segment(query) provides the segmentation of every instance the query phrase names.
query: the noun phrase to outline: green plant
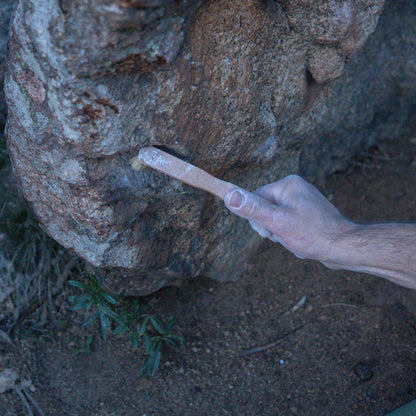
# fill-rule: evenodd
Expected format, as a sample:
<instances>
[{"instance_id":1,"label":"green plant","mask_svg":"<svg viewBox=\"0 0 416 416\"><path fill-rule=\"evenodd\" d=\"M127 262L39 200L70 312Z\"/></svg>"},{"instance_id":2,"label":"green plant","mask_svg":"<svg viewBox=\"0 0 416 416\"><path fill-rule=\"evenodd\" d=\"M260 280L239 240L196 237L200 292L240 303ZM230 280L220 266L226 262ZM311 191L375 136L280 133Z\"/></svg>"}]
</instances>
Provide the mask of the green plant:
<instances>
[{"instance_id":1,"label":"green plant","mask_svg":"<svg viewBox=\"0 0 416 416\"><path fill-rule=\"evenodd\" d=\"M132 349L134 350L138 348L140 340L140 333L142 333L142 325L144 321L146 314L147 306L139 303L139 302L127 301L122 304L118 322L118 327L115 329L114 334L122 334L128 331L131 345Z\"/></svg>"},{"instance_id":2,"label":"green plant","mask_svg":"<svg viewBox=\"0 0 416 416\"><path fill-rule=\"evenodd\" d=\"M77 354L90 354L91 352L91 346L93 342L93 336L88 336L84 339L86 340L81 341L80 346L79 348L74 349L74 353Z\"/></svg>"},{"instance_id":3,"label":"green plant","mask_svg":"<svg viewBox=\"0 0 416 416\"><path fill-rule=\"evenodd\" d=\"M159 319L154 316L149 316L148 318L157 334L153 336L146 332L143 333L146 352L148 357L141 369L141 374L149 373L153 376L159 365L161 357L162 347L165 346L179 348L179 346L184 344L184 339L178 331L176 327L176 319L172 317L166 325Z\"/></svg>"},{"instance_id":4,"label":"green plant","mask_svg":"<svg viewBox=\"0 0 416 416\"><path fill-rule=\"evenodd\" d=\"M128 330L132 349L135 350L138 346L140 341L140 337L144 337L144 346L148 357L141 369L141 375L149 373L153 376L159 366L161 357L162 347L165 346L177 348L184 344L184 339L180 333L176 323L176 318L171 317L166 325L158 316L147 313L147 307L137 302L130 302L124 306L120 314L119 325L113 333L122 334Z\"/></svg>"},{"instance_id":5,"label":"green plant","mask_svg":"<svg viewBox=\"0 0 416 416\"><path fill-rule=\"evenodd\" d=\"M72 309L77 310L86 309L86 315L84 326L92 324L99 316L104 340L110 331L112 326L117 325L112 334L120 335L128 333L132 349L136 350L140 343L140 338L144 339L144 345L147 358L140 371L141 375L147 374L154 375L160 364L162 348L167 347L177 348L184 344L184 339L177 326L175 318L170 318L166 324L162 319L153 314L148 314L148 306L141 303L136 300L127 300L122 294L116 298L108 293L102 288L98 279L93 274L87 274L88 282L68 281L72 285L86 292L72 298L74 305Z\"/></svg>"},{"instance_id":6,"label":"green plant","mask_svg":"<svg viewBox=\"0 0 416 416\"><path fill-rule=\"evenodd\" d=\"M76 296L72 299L74 304L72 308L74 310L86 309L86 315L84 325L85 326L91 325L98 317L100 319L103 338L105 339L110 329L112 320L118 322L119 318L117 314L112 308L117 304L117 300L102 289L99 280L92 274L88 274L89 283L85 283L71 280L67 282L76 287L81 289L85 292L79 296Z\"/></svg>"}]
</instances>

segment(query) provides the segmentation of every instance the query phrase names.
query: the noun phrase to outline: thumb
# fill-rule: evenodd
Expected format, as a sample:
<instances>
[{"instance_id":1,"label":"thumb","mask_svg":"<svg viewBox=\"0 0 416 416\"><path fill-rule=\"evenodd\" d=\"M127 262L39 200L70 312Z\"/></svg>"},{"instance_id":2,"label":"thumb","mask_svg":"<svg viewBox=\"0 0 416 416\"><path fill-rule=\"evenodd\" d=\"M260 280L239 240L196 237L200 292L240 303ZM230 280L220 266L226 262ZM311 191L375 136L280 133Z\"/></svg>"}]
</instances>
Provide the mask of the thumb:
<instances>
[{"instance_id":1,"label":"thumb","mask_svg":"<svg viewBox=\"0 0 416 416\"><path fill-rule=\"evenodd\" d=\"M264 228L273 234L273 228L275 228L278 211L277 206L271 203L255 194L246 191L242 189L234 189L226 194L224 198L225 205L230 211L239 216L246 219L255 224Z\"/></svg>"}]
</instances>

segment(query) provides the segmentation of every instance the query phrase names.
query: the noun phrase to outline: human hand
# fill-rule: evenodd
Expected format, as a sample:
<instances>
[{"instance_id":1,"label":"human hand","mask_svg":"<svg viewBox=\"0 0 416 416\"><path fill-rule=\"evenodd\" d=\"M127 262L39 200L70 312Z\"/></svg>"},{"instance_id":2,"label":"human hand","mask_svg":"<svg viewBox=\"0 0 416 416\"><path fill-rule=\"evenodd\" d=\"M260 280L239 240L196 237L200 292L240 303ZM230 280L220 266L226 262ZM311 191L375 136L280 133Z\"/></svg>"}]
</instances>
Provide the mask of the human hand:
<instances>
[{"instance_id":1,"label":"human hand","mask_svg":"<svg viewBox=\"0 0 416 416\"><path fill-rule=\"evenodd\" d=\"M237 215L249 220L251 225L261 236L280 243L300 258L306 258L318 260L331 267L331 245L341 235L354 228L355 224L346 219L315 187L297 175L291 175L281 180L258 189L254 194L238 188L229 192L224 199L226 205L229 210Z\"/></svg>"}]
</instances>

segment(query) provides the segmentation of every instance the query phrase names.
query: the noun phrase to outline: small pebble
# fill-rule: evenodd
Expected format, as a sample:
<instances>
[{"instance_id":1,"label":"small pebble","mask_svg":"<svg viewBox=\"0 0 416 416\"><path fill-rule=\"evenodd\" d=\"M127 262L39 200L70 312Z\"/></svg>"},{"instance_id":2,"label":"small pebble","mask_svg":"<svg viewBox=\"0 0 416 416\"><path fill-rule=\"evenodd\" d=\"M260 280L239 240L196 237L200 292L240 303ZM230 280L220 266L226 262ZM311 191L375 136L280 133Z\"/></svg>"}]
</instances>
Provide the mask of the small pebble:
<instances>
[{"instance_id":1,"label":"small pebble","mask_svg":"<svg viewBox=\"0 0 416 416\"><path fill-rule=\"evenodd\" d=\"M18 379L18 373L15 369L9 368L5 368L0 374L0 393L4 393L10 390L15 388L17 379Z\"/></svg>"},{"instance_id":2,"label":"small pebble","mask_svg":"<svg viewBox=\"0 0 416 416\"><path fill-rule=\"evenodd\" d=\"M371 380L373 376L373 372L369 365L368 364L364 362L360 362L354 366L354 372L360 381L367 381Z\"/></svg>"},{"instance_id":3,"label":"small pebble","mask_svg":"<svg viewBox=\"0 0 416 416\"><path fill-rule=\"evenodd\" d=\"M23 379L20 384L20 386L29 390L32 392L35 392L36 390L35 386L33 385L31 380L29 380Z\"/></svg>"}]
</instances>

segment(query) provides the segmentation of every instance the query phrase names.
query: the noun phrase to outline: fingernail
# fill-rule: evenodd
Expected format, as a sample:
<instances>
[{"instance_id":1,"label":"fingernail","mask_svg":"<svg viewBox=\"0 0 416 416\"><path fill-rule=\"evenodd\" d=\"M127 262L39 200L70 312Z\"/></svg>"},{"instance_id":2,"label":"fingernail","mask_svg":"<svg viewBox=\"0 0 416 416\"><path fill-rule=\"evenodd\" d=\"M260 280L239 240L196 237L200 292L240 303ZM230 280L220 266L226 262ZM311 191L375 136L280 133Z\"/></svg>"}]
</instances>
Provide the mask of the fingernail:
<instances>
[{"instance_id":1,"label":"fingernail","mask_svg":"<svg viewBox=\"0 0 416 416\"><path fill-rule=\"evenodd\" d=\"M241 207L244 203L245 198L243 194L238 190L233 190L228 199L229 206L237 209Z\"/></svg>"}]
</instances>

